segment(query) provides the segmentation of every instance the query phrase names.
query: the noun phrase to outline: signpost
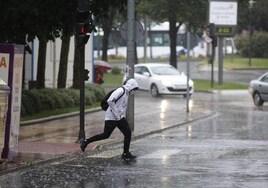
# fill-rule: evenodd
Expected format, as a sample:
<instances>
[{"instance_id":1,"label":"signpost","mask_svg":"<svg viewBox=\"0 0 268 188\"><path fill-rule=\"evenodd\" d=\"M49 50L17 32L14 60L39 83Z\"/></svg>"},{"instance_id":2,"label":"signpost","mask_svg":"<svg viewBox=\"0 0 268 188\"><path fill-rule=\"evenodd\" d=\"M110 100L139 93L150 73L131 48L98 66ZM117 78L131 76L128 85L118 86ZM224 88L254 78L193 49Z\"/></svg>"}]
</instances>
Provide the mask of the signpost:
<instances>
[{"instance_id":1,"label":"signpost","mask_svg":"<svg viewBox=\"0 0 268 188\"><path fill-rule=\"evenodd\" d=\"M221 84L223 83L223 38L233 36L235 33L235 28L237 24L237 10L238 6L237 4L237 0L230 0L226 1L222 0L210 0L209 5L209 16L208 21L210 24L214 24L214 34L219 38L218 41L219 68L218 71L218 83Z\"/></svg>"},{"instance_id":2,"label":"signpost","mask_svg":"<svg viewBox=\"0 0 268 188\"><path fill-rule=\"evenodd\" d=\"M128 0L127 11L127 21L121 25L120 31L123 38L126 39L127 43L127 64L126 68L127 72L127 79L132 78L134 78L134 74L135 54L135 42L142 36L143 30L141 23L136 20L135 19L135 0ZM134 97L133 95L129 96L129 97L127 113L127 119L130 125L131 130L133 131L134 129Z\"/></svg>"}]
</instances>

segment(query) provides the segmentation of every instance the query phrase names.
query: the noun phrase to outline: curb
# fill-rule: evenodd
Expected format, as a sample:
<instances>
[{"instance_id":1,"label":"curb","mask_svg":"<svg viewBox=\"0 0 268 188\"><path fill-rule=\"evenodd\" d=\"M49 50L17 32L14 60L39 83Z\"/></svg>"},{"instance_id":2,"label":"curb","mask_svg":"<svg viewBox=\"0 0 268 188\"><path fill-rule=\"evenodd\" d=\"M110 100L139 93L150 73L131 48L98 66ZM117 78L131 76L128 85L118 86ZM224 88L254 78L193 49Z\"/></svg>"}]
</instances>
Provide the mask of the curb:
<instances>
[{"instance_id":1,"label":"curb","mask_svg":"<svg viewBox=\"0 0 268 188\"><path fill-rule=\"evenodd\" d=\"M49 162L53 162L58 160L62 160L66 157L68 156L59 156L57 157L45 160L37 161L39 162L34 162L34 163L29 165L29 163L27 166L27 164L12 168L5 170L0 170L0 176L5 175L11 173L18 172L16 171L24 170L30 168L34 166L45 164Z\"/></svg>"},{"instance_id":2,"label":"curb","mask_svg":"<svg viewBox=\"0 0 268 188\"><path fill-rule=\"evenodd\" d=\"M33 120L25 121L20 122L20 126L25 126L38 123L42 122L46 122L58 119L62 119L64 118L76 116L80 114L80 112L78 111L74 112L68 113L52 116L38 119ZM99 111L103 110L99 107L95 108L93 108L91 109L85 110L85 114Z\"/></svg>"}]
</instances>

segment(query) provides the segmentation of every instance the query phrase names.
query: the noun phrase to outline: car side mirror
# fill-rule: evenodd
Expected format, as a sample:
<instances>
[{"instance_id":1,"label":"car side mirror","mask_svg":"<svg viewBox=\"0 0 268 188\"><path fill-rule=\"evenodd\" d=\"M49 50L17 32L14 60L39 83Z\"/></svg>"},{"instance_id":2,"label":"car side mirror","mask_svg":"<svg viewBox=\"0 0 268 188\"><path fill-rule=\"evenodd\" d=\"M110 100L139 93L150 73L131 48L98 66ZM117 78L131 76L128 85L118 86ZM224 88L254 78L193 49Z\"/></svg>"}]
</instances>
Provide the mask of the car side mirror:
<instances>
[{"instance_id":1,"label":"car side mirror","mask_svg":"<svg viewBox=\"0 0 268 188\"><path fill-rule=\"evenodd\" d=\"M148 72L143 72L143 75L149 77L150 77L150 73Z\"/></svg>"}]
</instances>

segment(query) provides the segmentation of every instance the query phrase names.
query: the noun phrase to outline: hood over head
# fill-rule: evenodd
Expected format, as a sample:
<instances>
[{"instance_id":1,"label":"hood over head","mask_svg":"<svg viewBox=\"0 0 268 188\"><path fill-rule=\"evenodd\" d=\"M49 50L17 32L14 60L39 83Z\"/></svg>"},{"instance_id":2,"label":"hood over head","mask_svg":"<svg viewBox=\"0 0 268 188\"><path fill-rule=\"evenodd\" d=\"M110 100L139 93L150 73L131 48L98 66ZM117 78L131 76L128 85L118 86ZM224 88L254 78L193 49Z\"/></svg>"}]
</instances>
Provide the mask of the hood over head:
<instances>
[{"instance_id":1,"label":"hood over head","mask_svg":"<svg viewBox=\"0 0 268 188\"><path fill-rule=\"evenodd\" d=\"M124 86L128 91L134 90L138 90L139 88L137 81L135 79L131 78L132 79L127 80Z\"/></svg>"}]
</instances>

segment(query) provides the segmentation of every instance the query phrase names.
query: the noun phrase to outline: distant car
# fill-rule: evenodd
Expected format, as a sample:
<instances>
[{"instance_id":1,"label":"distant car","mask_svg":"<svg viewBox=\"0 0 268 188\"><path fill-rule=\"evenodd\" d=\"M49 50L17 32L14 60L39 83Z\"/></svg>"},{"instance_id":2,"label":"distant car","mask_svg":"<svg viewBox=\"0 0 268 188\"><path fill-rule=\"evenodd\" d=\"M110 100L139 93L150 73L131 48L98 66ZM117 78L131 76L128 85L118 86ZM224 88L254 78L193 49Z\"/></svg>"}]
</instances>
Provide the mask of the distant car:
<instances>
[{"instance_id":1,"label":"distant car","mask_svg":"<svg viewBox=\"0 0 268 188\"><path fill-rule=\"evenodd\" d=\"M254 80L250 81L249 86L249 91L253 99L253 101L256 106L262 106L265 101L268 101L268 72L261 76L256 80Z\"/></svg>"},{"instance_id":2,"label":"distant car","mask_svg":"<svg viewBox=\"0 0 268 188\"><path fill-rule=\"evenodd\" d=\"M137 81L141 90L146 90L150 92L152 96L153 97L157 97L164 94L173 94L182 95L185 97L187 94L187 76L182 72L181 72L172 66L168 64L156 63L144 63L142 64L136 64L135 67L134 73L134 77ZM190 78L189 80L189 94L191 95L194 91L194 83Z\"/></svg>"}]
</instances>

